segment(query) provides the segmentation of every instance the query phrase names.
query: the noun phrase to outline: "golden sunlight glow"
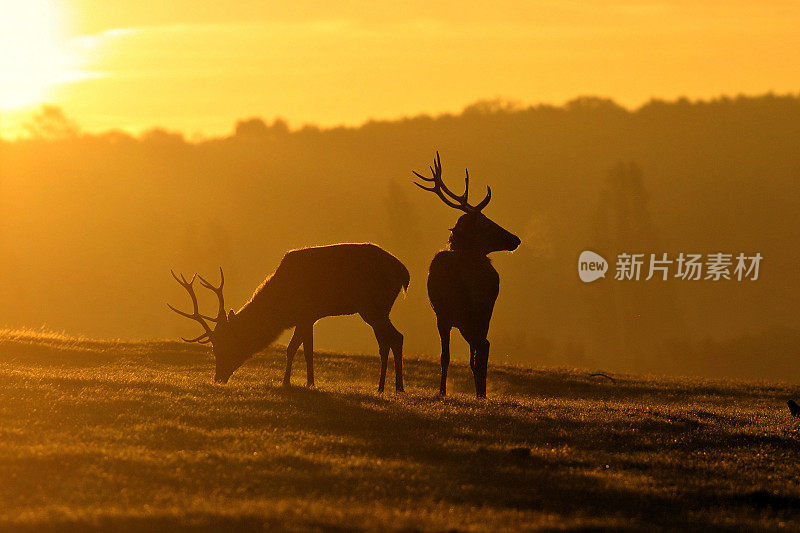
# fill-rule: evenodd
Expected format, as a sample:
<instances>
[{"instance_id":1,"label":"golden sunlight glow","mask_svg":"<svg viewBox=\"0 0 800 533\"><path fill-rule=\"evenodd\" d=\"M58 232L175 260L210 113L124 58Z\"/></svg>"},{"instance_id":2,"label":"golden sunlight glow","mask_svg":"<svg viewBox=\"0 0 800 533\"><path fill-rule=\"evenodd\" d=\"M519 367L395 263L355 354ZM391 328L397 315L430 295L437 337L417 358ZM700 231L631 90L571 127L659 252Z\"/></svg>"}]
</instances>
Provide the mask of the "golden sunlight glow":
<instances>
[{"instance_id":1,"label":"golden sunlight glow","mask_svg":"<svg viewBox=\"0 0 800 533\"><path fill-rule=\"evenodd\" d=\"M61 17L54 0L0 0L0 110L8 110L41 103L43 99L47 98L49 89L54 85L69 79L69 58L60 45Z\"/></svg>"},{"instance_id":2,"label":"golden sunlight glow","mask_svg":"<svg viewBox=\"0 0 800 533\"><path fill-rule=\"evenodd\" d=\"M800 3L793 1L667 2L660 0L581 2L505 0L490 2L441 2L373 0L365 10L360 3L334 3L299 0L221 2L214 0L141 0L133 3L102 0L0 0L0 108L3 112L3 135L12 135L42 103L57 105L86 131L121 129L136 133L157 126L202 135L228 134L238 118L284 116L293 128L306 123L329 126L428 113L456 112L479 100L498 97L526 104L560 104L582 95L604 96L632 109L654 98L710 99L722 95L796 92L800 78L795 65L800 41L795 21L800 17Z\"/></svg>"}]
</instances>

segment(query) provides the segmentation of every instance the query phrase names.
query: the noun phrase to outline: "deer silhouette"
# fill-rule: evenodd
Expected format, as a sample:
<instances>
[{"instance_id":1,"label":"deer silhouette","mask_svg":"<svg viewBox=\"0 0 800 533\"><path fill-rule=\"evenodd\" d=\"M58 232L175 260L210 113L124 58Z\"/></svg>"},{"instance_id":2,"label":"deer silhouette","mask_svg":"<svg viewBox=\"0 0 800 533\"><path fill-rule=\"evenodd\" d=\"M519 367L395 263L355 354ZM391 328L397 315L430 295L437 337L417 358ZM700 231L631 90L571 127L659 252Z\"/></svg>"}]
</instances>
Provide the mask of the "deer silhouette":
<instances>
[{"instance_id":1,"label":"deer silhouette","mask_svg":"<svg viewBox=\"0 0 800 533\"><path fill-rule=\"evenodd\" d=\"M211 345L216 364L214 381L224 383L251 356L269 345L286 329L295 328L286 352L286 366L283 384L289 386L293 359L301 343L304 347L308 387L314 386L313 358L313 327L316 321L327 316L358 314L371 326L378 342L381 365L378 391L384 390L389 350L393 351L396 391L403 392L402 361L403 336L392 324L389 313L402 288L407 290L410 280L408 270L397 258L374 244L338 244L294 250L286 254L273 274L265 280L241 309L226 313L223 294L224 274L220 267L220 284L216 286L197 274L189 280L172 272L173 277L189 294L193 307L193 312L185 312L167 304L176 313L199 323L205 331L198 337L184 341ZM196 277L202 286L214 292L218 298L219 308L216 318L201 314L193 286ZM208 322L216 323L213 331Z\"/></svg>"},{"instance_id":2,"label":"deer silhouette","mask_svg":"<svg viewBox=\"0 0 800 533\"><path fill-rule=\"evenodd\" d=\"M513 251L521 244L520 239L485 216L481 212L491 200L491 189L487 185L487 195L475 206L468 204L469 175L466 171L464 194L458 195L449 190L443 182L440 158L437 151L431 170L432 178L427 178L414 171L415 175L429 185L413 182L422 189L434 193L448 206L464 212L450 231L449 249L436 254L430 265L427 286L429 298L437 319L437 326L441 341L441 371L440 394L446 396L446 381L450 358L450 334L453 327L457 328L470 347L470 366L473 374L477 398L485 398L489 347L487 336L494 305L499 292L499 276L486 254L496 251Z\"/></svg>"}]
</instances>

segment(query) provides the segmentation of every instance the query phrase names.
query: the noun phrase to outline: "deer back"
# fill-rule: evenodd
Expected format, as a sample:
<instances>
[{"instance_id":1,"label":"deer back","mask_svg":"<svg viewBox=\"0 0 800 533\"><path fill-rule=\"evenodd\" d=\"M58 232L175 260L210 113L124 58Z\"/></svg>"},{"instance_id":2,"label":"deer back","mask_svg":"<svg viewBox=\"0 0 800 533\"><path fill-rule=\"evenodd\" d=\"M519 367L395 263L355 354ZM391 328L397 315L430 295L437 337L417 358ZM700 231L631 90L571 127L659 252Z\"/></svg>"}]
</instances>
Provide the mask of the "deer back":
<instances>
[{"instance_id":1,"label":"deer back","mask_svg":"<svg viewBox=\"0 0 800 533\"><path fill-rule=\"evenodd\" d=\"M339 244L294 250L286 254L273 275L260 287L248 305L271 307L270 312L285 314L287 322L293 325L299 321L361 312L366 308L389 299L393 302L402 288L407 288L409 283L409 273L400 261L384 250L372 244Z\"/></svg>"}]
</instances>

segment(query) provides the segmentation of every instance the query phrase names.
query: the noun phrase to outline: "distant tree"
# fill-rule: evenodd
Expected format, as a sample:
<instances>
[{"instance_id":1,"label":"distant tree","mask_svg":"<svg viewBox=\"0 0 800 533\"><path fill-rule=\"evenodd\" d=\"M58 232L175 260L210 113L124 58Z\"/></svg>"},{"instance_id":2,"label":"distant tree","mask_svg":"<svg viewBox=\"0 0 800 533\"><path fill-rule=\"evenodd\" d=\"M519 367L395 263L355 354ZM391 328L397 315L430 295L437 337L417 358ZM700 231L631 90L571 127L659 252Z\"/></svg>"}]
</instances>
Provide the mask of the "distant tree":
<instances>
[{"instance_id":1,"label":"distant tree","mask_svg":"<svg viewBox=\"0 0 800 533\"><path fill-rule=\"evenodd\" d=\"M511 113L523 109L523 104L517 100L505 99L500 97L491 99L482 99L468 105L463 109L462 114L466 116L473 115L487 115Z\"/></svg>"},{"instance_id":2,"label":"distant tree","mask_svg":"<svg viewBox=\"0 0 800 533\"><path fill-rule=\"evenodd\" d=\"M182 133L176 132L172 132L162 128L155 128L144 132L141 136L141 140L145 143L155 145L167 146L182 145L186 143L186 141Z\"/></svg>"},{"instance_id":3,"label":"distant tree","mask_svg":"<svg viewBox=\"0 0 800 533\"><path fill-rule=\"evenodd\" d=\"M263 119L256 117L249 119L238 121L235 127L234 136L238 138L255 138L278 137L284 136L290 133L289 125L283 118L276 118L271 125L267 125Z\"/></svg>"},{"instance_id":4,"label":"distant tree","mask_svg":"<svg viewBox=\"0 0 800 533\"><path fill-rule=\"evenodd\" d=\"M618 162L609 172L602 190L597 215L597 223L598 237L604 247L621 251L625 247L630 251L631 247L641 248L655 245L657 241L657 233L652 223L648 208L648 197L644 186L642 169L635 163Z\"/></svg>"},{"instance_id":5,"label":"distant tree","mask_svg":"<svg viewBox=\"0 0 800 533\"><path fill-rule=\"evenodd\" d=\"M279 136L284 136L289 134L290 130L287 122L285 119L278 117L273 122L271 126L271 131L274 135Z\"/></svg>"},{"instance_id":6,"label":"distant tree","mask_svg":"<svg viewBox=\"0 0 800 533\"><path fill-rule=\"evenodd\" d=\"M23 127L30 137L37 139L58 140L62 139L75 138L80 135L80 129L77 123L67 117L61 108L55 106L45 105Z\"/></svg>"},{"instance_id":7,"label":"distant tree","mask_svg":"<svg viewBox=\"0 0 800 533\"><path fill-rule=\"evenodd\" d=\"M595 293L595 315L603 345L625 357L631 358L631 363L641 368L653 369L664 364L658 358L664 355L659 351L668 337L679 336L683 328L676 306L673 286L670 281L649 284L645 282L651 252L659 257L662 252L659 236L650 216L648 205L648 195L645 189L642 170L637 164L620 162L610 170L601 193L596 216L594 241L610 263L606 282ZM645 254L640 280L614 282L616 257L619 253Z\"/></svg>"},{"instance_id":8,"label":"distant tree","mask_svg":"<svg viewBox=\"0 0 800 533\"><path fill-rule=\"evenodd\" d=\"M415 254L415 248L421 240L422 236L417 208L415 204L411 202L407 194L408 187L393 179L388 182L388 192L385 199L388 228L388 241L394 249L405 257Z\"/></svg>"},{"instance_id":9,"label":"distant tree","mask_svg":"<svg viewBox=\"0 0 800 533\"><path fill-rule=\"evenodd\" d=\"M609 111L620 111L627 112L624 108L611 99L594 96L581 96L567 102L564 107L569 111L600 111L604 110Z\"/></svg>"},{"instance_id":10,"label":"distant tree","mask_svg":"<svg viewBox=\"0 0 800 533\"><path fill-rule=\"evenodd\" d=\"M238 121L235 126L234 135L237 137L263 137L267 136L269 132L269 128L263 119L256 117Z\"/></svg>"}]
</instances>

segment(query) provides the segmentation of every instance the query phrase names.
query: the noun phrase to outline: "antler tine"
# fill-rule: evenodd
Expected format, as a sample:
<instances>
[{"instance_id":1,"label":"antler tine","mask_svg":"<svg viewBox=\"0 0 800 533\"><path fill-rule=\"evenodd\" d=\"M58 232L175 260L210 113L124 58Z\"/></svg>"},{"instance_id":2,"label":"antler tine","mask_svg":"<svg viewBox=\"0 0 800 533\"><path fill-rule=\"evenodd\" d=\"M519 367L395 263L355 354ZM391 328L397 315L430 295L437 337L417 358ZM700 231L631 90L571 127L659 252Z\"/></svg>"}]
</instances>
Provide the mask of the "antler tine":
<instances>
[{"instance_id":1,"label":"antler tine","mask_svg":"<svg viewBox=\"0 0 800 533\"><path fill-rule=\"evenodd\" d=\"M436 180L433 178L427 178L423 176L415 171L412 170L412 173L416 175L419 178L425 181L432 182ZM424 187L421 187L427 190L434 190L432 189L428 189Z\"/></svg>"},{"instance_id":2,"label":"antler tine","mask_svg":"<svg viewBox=\"0 0 800 533\"><path fill-rule=\"evenodd\" d=\"M194 315L193 314L182 311L172 306L171 304L167 303L167 307L178 314L187 318L194 319Z\"/></svg>"},{"instance_id":3,"label":"antler tine","mask_svg":"<svg viewBox=\"0 0 800 533\"><path fill-rule=\"evenodd\" d=\"M183 337L179 337L183 340L190 343L195 342L204 344L211 341L210 340L207 335L208 334L204 333L193 339L188 339Z\"/></svg>"},{"instance_id":4,"label":"antler tine","mask_svg":"<svg viewBox=\"0 0 800 533\"><path fill-rule=\"evenodd\" d=\"M464 203L468 203L469 180L468 168L465 168L465 184Z\"/></svg>"},{"instance_id":5,"label":"antler tine","mask_svg":"<svg viewBox=\"0 0 800 533\"><path fill-rule=\"evenodd\" d=\"M214 291L221 291L224 285L224 274L222 268L223 267L219 267L221 280L219 286L215 286L208 281L201 275L198 274L198 277L202 285Z\"/></svg>"},{"instance_id":6,"label":"antler tine","mask_svg":"<svg viewBox=\"0 0 800 533\"><path fill-rule=\"evenodd\" d=\"M206 322L202 319L207 318L202 315L198 313L188 313L180 310L167 303L168 308L180 315L185 317L196 321L206 330L203 336L209 335L210 336L213 332Z\"/></svg>"},{"instance_id":7,"label":"antler tine","mask_svg":"<svg viewBox=\"0 0 800 533\"><path fill-rule=\"evenodd\" d=\"M428 188L417 182L412 182L417 186L426 191L436 193L445 204L453 208L463 210L463 206L460 204L456 204L449 200L443 195L438 187L434 187Z\"/></svg>"},{"instance_id":8,"label":"antler tine","mask_svg":"<svg viewBox=\"0 0 800 533\"><path fill-rule=\"evenodd\" d=\"M475 210L479 212L486 207L491 199L491 190L489 186L487 186L487 194L485 198L475 206L469 206L470 208ZM467 200L467 195L469 187L469 176L468 169L465 168L465 184L466 186L464 198L465 204Z\"/></svg>"},{"instance_id":9,"label":"antler tine","mask_svg":"<svg viewBox=\"0 0 800 533\"><path fill-rule=\"evenodd\" d=\"M201 284L206 288L210 289L217 295L219 303L218 311L218 315L216 319L212 319L215 323L220 323L226 321L226 315L223 292L224 282L224 273L222 267L219 267L220 275L220 282L219 286L215 286L199 275L198 276Z\"/></svg>"},{"instance_id":10,"label":"antler tine","mask_svg":"<svg viewBox=\"0 0 800 533\"><path fill-rule=\"evenodd\" d=\"M187 286L191 286L196 278L197 274L196 274L192 277L191 281L187 281L183 274L181 272L180 277L180 278L175 274L174 270L170 270L173 278L180 284L185 287Z\"/></svg>"},{"instance_id":11,"label":"antler tine","mask_svg":"<svg viewBox=\"0 0 800 533\"><path fill-rule=\"evenodd\" d=\"M489 186L487 184L487 193L485 197L480 203L475 206L473 208L479 212L487 206L491 199L491 190Z\"/></svg>"}]
</instances>

